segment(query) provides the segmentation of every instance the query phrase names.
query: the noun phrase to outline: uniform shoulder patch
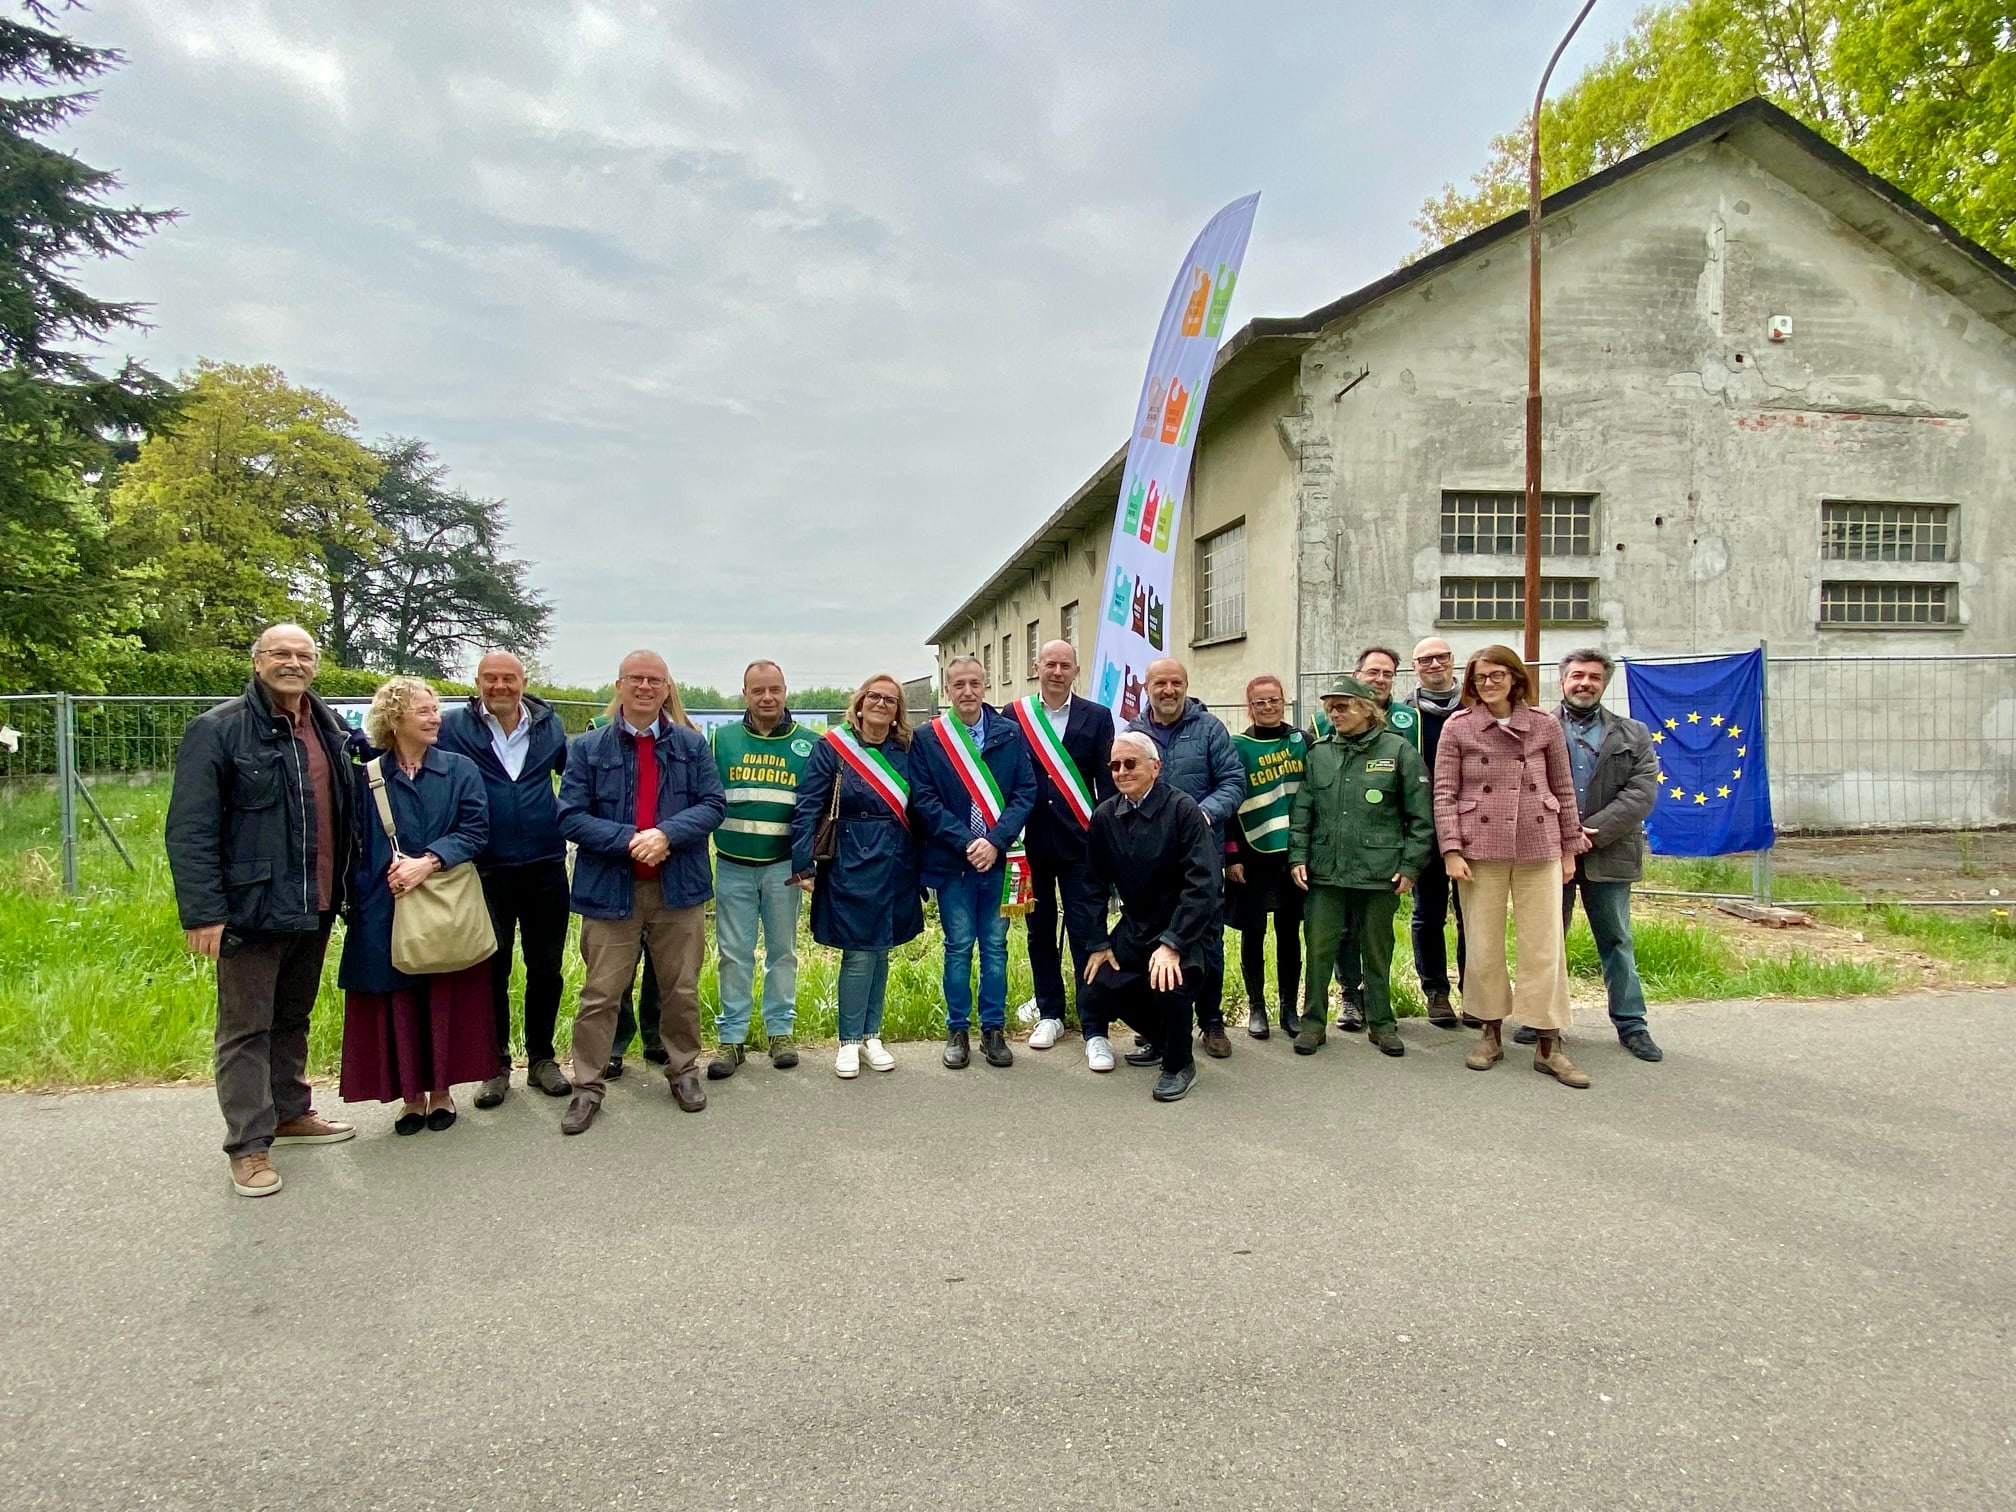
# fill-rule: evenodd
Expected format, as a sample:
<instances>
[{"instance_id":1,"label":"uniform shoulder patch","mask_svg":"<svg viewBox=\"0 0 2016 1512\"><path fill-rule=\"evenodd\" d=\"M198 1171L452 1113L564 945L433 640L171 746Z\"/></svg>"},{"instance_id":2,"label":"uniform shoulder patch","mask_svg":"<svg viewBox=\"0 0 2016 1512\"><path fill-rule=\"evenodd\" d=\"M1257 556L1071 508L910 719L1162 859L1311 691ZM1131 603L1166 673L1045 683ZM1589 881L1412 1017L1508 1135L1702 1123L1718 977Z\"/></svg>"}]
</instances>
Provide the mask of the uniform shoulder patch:
<instances>
[{"instance_id":1,"label":"uniform shoulder patch","mask_svg":"<svg viewBox=\"0 0 2016 1512\"><path fill-rule=\"evenodd\" d=\"M790 747L793 753L801 757L809 756L812 749L812 742L804 737L793 738Z\"/></svg>"}]
</instances>

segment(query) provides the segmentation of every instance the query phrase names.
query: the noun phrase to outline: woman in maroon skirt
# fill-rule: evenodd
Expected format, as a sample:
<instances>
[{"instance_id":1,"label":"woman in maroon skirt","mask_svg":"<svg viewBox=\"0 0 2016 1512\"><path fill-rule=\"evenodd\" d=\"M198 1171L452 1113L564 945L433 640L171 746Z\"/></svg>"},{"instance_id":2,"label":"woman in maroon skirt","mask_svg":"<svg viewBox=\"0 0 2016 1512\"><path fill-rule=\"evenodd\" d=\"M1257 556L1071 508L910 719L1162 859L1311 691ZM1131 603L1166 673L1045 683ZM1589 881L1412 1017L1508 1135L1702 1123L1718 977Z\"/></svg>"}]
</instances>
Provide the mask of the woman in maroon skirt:
<instances>
[{"instance_id":1,"label":"woman in maroon skirt","mask_svg":"<svg viewBox=\"0 0 2016 1512\"><path fill-rule=\"evenodd\" d=\"M376 691L363 725L369 749L356 761L354 813L362 834L338 979L346 995L340 1092L345 1101L403 1101L403 1110L394 1127L399 1135L449 1128L458 1116L451 1086L490 1077L496 1065L489 961L453 973L413 976L395 970L391 958L394 900L435 872L469 861L483 848L488 832L487 800L479 772L467 758L435 748L441 719L435 693L424 681L393 677ZM396 853L383 827L364 761L382 756L381 769L399 843Z\"/></svg>"}]
</instances>

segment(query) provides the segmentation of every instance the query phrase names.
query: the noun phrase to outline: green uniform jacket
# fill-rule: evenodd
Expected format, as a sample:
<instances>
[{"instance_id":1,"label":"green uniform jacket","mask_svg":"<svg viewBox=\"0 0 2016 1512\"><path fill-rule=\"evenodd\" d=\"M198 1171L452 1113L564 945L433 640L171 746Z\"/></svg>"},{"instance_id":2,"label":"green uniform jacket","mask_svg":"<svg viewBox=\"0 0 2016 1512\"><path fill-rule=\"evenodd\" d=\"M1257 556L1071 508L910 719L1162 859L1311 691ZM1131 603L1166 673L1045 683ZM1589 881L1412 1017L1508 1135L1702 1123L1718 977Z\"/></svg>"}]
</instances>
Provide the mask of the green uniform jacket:
<instances>
[{"instance_id":1,"label":"green uniform jacket","mask_svg":"<svg viewBox=\"0 0 2016 1512\"><path fill-rule=\"evenodd\" d=\"M1389 889L1395 876L1417 879L1434 846L1433 800L1428 774L1414 746L1403 736L1375 729L1348 738L1333 733L1310 747L1302 782L1292 806L1288 864L1308 866L1310 884L1364 889Z\"/></svg>"}]
</instances>

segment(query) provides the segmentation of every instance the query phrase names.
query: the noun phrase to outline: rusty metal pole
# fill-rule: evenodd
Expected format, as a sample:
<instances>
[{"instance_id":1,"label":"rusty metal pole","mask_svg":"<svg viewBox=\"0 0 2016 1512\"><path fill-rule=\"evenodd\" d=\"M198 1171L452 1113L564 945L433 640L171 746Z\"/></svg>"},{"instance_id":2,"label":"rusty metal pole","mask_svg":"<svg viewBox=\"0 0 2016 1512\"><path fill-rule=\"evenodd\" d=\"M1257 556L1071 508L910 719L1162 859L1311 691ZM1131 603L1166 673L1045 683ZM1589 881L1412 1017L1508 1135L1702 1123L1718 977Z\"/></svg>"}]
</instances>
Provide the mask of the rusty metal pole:
<instances>
[{"instance_id":1,"label":"rusty metal pole","mask_svg":"<svg viewBox=\"0 0 2016 1512\"><path fill-rule=\"evenodd\" d=\"M1537 680L1540 640L1542 490L1540 336L1541 308L1541 182L1540 115L1550 77L1563 52L1596 2L1587 0L1554 51L1541 78L1530 119L1529 174L1529 293L1528 368L1525 410L1525 524L1523 598L1524 659L1531 675Z\"/></svg>"}]
</instances>

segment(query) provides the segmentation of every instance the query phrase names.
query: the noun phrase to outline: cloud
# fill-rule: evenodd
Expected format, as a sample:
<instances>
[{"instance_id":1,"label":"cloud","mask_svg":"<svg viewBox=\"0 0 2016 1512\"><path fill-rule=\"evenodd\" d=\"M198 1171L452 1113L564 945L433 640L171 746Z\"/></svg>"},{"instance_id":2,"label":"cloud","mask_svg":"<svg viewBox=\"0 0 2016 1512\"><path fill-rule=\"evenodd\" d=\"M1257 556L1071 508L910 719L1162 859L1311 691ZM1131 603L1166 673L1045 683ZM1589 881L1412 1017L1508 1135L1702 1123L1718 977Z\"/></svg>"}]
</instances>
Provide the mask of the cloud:
<instances>
[{"instance_id":1,"label":"cloud","mask_svg":"<svg viewBox=\"0 0 2016 1512\"><path fill-rule=\"evenodd\" d=\"M151 301L157 329L136 348L164 370L206 357L274 363L345 402L367 435L416 434L434 443L462 487L509 500L516 548L558 608L550 668L592 682L640 640L663 646L682 678L728 684L757 648L783 658L795 682L855 683L866 670L924 671L924 637L1122 438L1175 260L1211 211L1244 191L1265 193L1234 318L1302 312L1386 271L1414 243L1407 217L1445 179L1463 177L1522 108L1557 23L1535 3L1452 0L1427 18L1368 3L1232 14L1221 5L907 0L791 6L502 0L480 6L304 6L251 0L158 0L75 17L75 30L130 55L69 145L122 176L133 199L183 208L187 219L91 281L96 292Z\"/></svg>"}]
</instances>

